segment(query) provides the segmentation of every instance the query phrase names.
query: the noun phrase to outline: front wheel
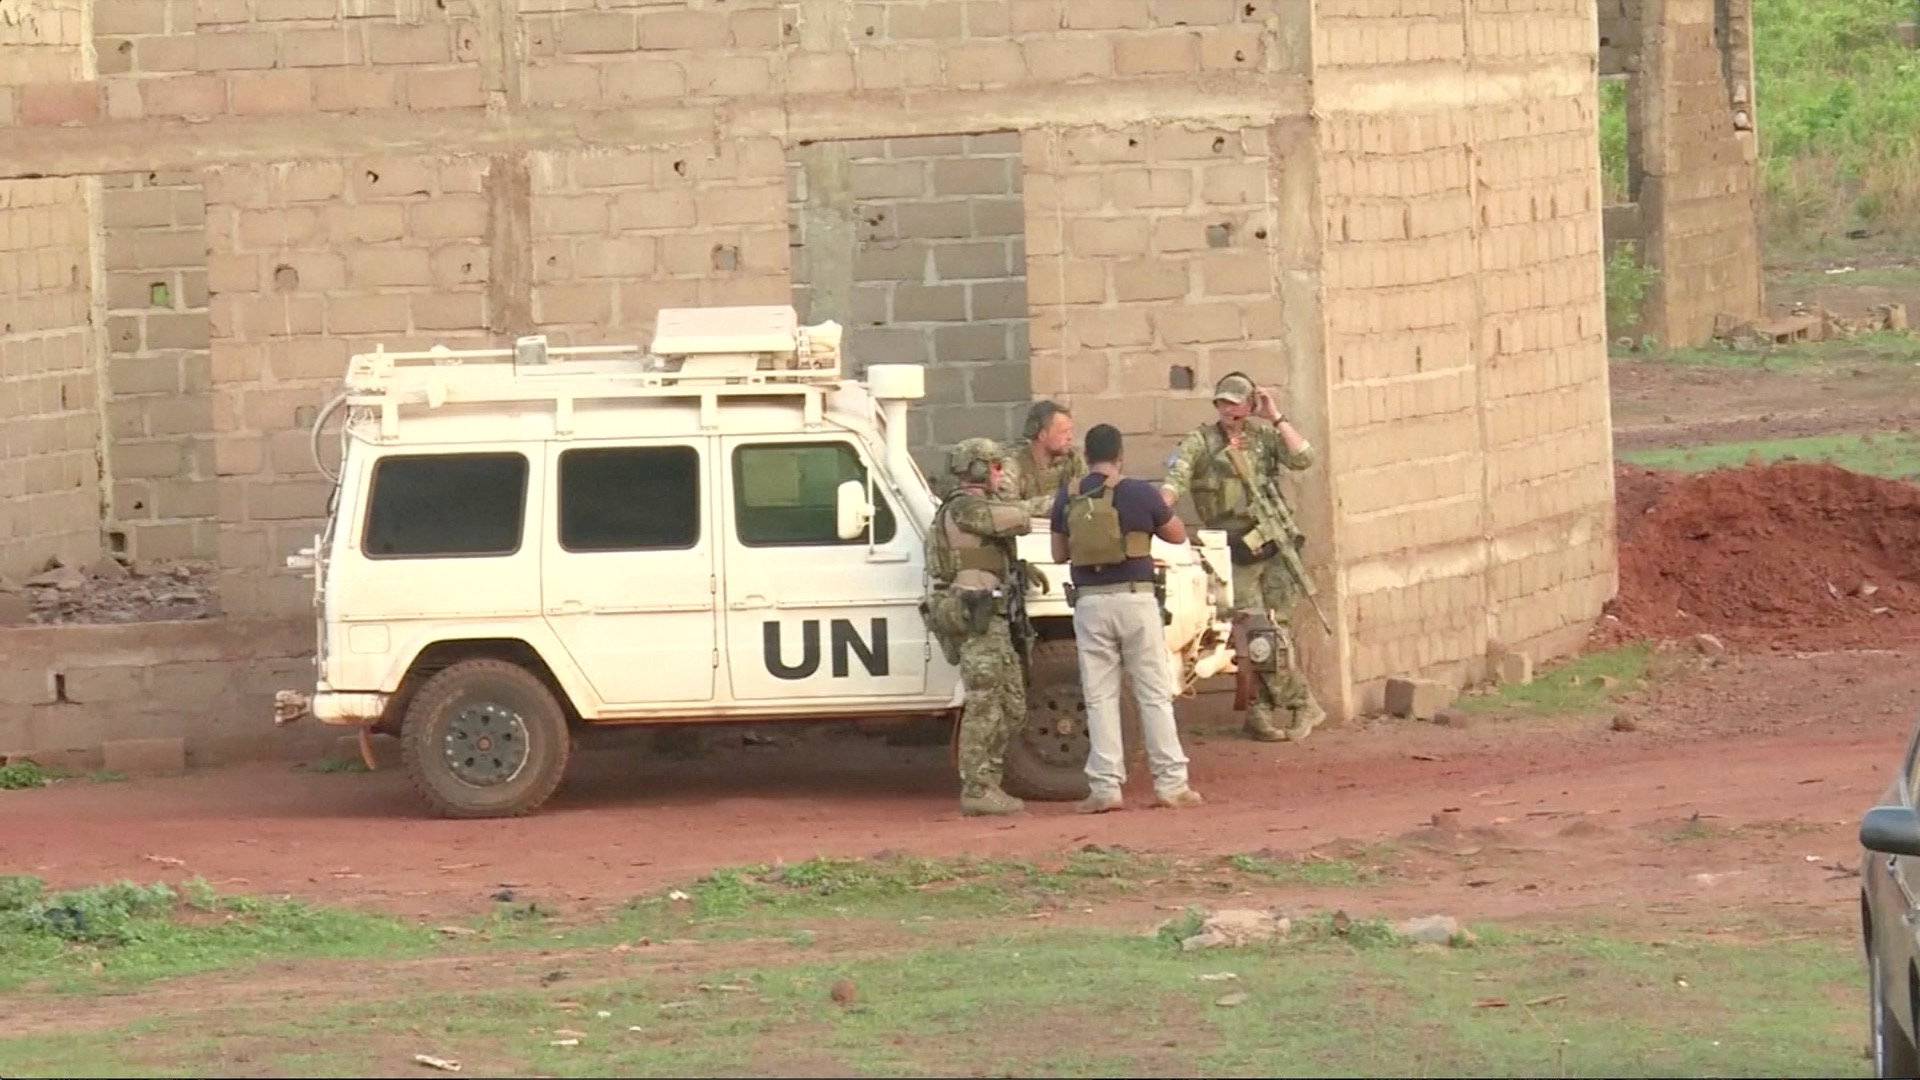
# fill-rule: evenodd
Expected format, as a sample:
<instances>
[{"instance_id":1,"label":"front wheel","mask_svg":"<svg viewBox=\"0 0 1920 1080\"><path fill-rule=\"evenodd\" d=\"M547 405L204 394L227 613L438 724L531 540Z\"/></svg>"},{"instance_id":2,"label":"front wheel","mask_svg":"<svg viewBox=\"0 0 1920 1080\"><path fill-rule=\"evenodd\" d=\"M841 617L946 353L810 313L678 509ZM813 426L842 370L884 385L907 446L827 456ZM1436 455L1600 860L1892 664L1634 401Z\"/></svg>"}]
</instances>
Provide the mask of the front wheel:
<instances>
[{"instance_id":1,"label":"front wheel","mask_svg":"<svg viewBox=\"0 0 1920 1080\"><path fill-rule=\"evenodd\" d=\"M1085 700L1079 673L1075 643L1068 638L1037 642L1031 651L1026 716L1010 740L1005 760L1004 789L1017 797L1045 801L1068 801L1086 798L1091 791L1085 770L1090 748Z\"/></svg>"},{"instance_id":2,"label":"front wheel","mask_svg":"<svg viewBox=\"0 0 1920 1080\"><path fill-rule=\"evenodd\" d=\"M471 659L450 666L429 679L408 707L400 732L404 766L416 790L438 815L454 818L488 818L526 815L542 805L559 785L572 749L565 713L545 683L524 668L505 660Z\"/></svg>"}]
</instances>

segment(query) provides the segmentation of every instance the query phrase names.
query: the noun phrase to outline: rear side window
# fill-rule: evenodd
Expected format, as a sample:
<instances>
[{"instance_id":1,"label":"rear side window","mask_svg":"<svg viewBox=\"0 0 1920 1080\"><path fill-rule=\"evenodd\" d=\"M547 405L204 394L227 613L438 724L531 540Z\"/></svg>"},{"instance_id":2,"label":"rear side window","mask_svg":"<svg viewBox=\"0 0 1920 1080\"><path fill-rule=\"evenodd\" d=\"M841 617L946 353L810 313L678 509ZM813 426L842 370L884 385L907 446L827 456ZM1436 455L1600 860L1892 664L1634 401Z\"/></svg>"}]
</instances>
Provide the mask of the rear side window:
<instances>
[{"instance_id":1,"label":"rear side window","mask_svg":"<svg viewBox=\"0 0 1920 1080\"><path fill-rule=\"evenodd\" d=\"M700 536L699 454L690 446L572 449L561 454L559 469L560 543L569 552L590 552L677 549L693 548Z\"/></svg>"},{"instance_id":2,"label":"rear side window","mask_svg":"<svg viewBox=\"0 0 1920 1080\"><path fill-rule=\"evenodd\" d=\"M400 455L385 457L375 464L363 550L369 559L498 556L516 553L521 543L528 472L527 458L517 453L476 453L472 454Z\"/></svg>"},{"instance_id":3,"label":"rear side window","mask_svg":"<svg viewBox=\"0 0 1920 1080\"><path fill-rule=\"evenodd\" d=\"M836 442L805 444L770 444L737 448L733 460L736 497L736 526L740 541L746 546L775 546L865 544L864 537L849 542L838 539L836 527L836 492L842 481L854 480L866 483L867 472L850 444ZM874 542L885 544L894 538L897 522L884 496L875 491L876 512L872 527Z\"/></svg>"}]
</instances>

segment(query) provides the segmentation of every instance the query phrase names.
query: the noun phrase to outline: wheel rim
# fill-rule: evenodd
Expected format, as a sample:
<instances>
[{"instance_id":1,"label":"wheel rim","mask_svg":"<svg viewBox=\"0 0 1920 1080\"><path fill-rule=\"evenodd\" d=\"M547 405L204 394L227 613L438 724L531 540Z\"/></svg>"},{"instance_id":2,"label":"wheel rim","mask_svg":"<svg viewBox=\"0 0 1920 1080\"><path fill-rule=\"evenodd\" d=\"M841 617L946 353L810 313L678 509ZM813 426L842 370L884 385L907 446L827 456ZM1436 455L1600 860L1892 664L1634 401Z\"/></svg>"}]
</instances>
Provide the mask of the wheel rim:
<instances>
[{"instance_id":1,"label":"wheel rim","mask_svg":"<svg viewBox=\"0 0 1920 1080\"><path fill-rule=\"evenodd\" d=\"M1091 751L1084 696L1076 684L1058 684L1051 686L1035 686L1030 694L1027 721L1022 729L1022 739L1047 766L1057 768L1083 768Z\"/></svg>"},{"instance_id":2,"label":"wheel rim","mask_svg":"<svg viewBox=\"0 0 1920 1080\"><path fill-rule=\"evenodd\" d=\"M462 707L453 717L443 740L443 753L449 771L462 782L479 787L490 787L510 783L525 769L530 756L530 743L526 723L518 712L494 702L477 702Z\"/></svg>"}]
</instances>

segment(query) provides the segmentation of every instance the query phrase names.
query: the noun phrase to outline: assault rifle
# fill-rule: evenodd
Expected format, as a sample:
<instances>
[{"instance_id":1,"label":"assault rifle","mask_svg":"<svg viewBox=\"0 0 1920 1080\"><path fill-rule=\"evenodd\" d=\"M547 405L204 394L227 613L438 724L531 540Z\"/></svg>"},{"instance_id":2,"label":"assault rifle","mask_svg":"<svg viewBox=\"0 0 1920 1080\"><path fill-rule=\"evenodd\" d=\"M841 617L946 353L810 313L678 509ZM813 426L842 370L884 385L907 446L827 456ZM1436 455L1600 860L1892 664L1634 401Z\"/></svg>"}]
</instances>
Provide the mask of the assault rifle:
<instances>
[{"instance_id":1,"label":"assault rifle","mask_svg":"<svg viewBox=\"0 0 1920 1080\"><path fill-rule=\"evenodd\" d=\"M1271 547L1301 591L1328 635L1334 634L1332 625L1316 599L1316 589L1307 574L1299 556L1291 515L1283 507L1270 477L1256 477L1241 448L1229 446L1226 451L1229 462L1248 493L1256 523L1255 527L1243 541L1250 550L1257 553Z\"/></svg>"}]
</instances>

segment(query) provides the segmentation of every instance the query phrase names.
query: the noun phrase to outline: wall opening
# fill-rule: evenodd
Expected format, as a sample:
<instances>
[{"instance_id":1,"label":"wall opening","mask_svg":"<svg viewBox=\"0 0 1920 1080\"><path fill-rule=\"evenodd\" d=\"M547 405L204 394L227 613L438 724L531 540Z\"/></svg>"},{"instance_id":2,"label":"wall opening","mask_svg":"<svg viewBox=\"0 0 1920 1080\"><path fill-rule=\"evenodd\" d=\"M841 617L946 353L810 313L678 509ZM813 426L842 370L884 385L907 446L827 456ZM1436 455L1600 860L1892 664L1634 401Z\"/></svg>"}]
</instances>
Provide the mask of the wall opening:
<instances>
[{"instance_id":1,"label":"wall opening","mask_svg":"<svg viewBox=\"0 0 1920 1080\"><path fill-rule=\"evenodd\" d=\"M846 326L849 360L856 370L876 361L928 364L928 401L912 413L911 445L925 467L934 465L939 449L970 435L1005 439L1016 435L1031 393L1021 142L1019 132L987 132L924 137L819 141L792 148L788 162L790 239L794 302L804 321L834 319Z\"/></svg>"}]
</instances>

